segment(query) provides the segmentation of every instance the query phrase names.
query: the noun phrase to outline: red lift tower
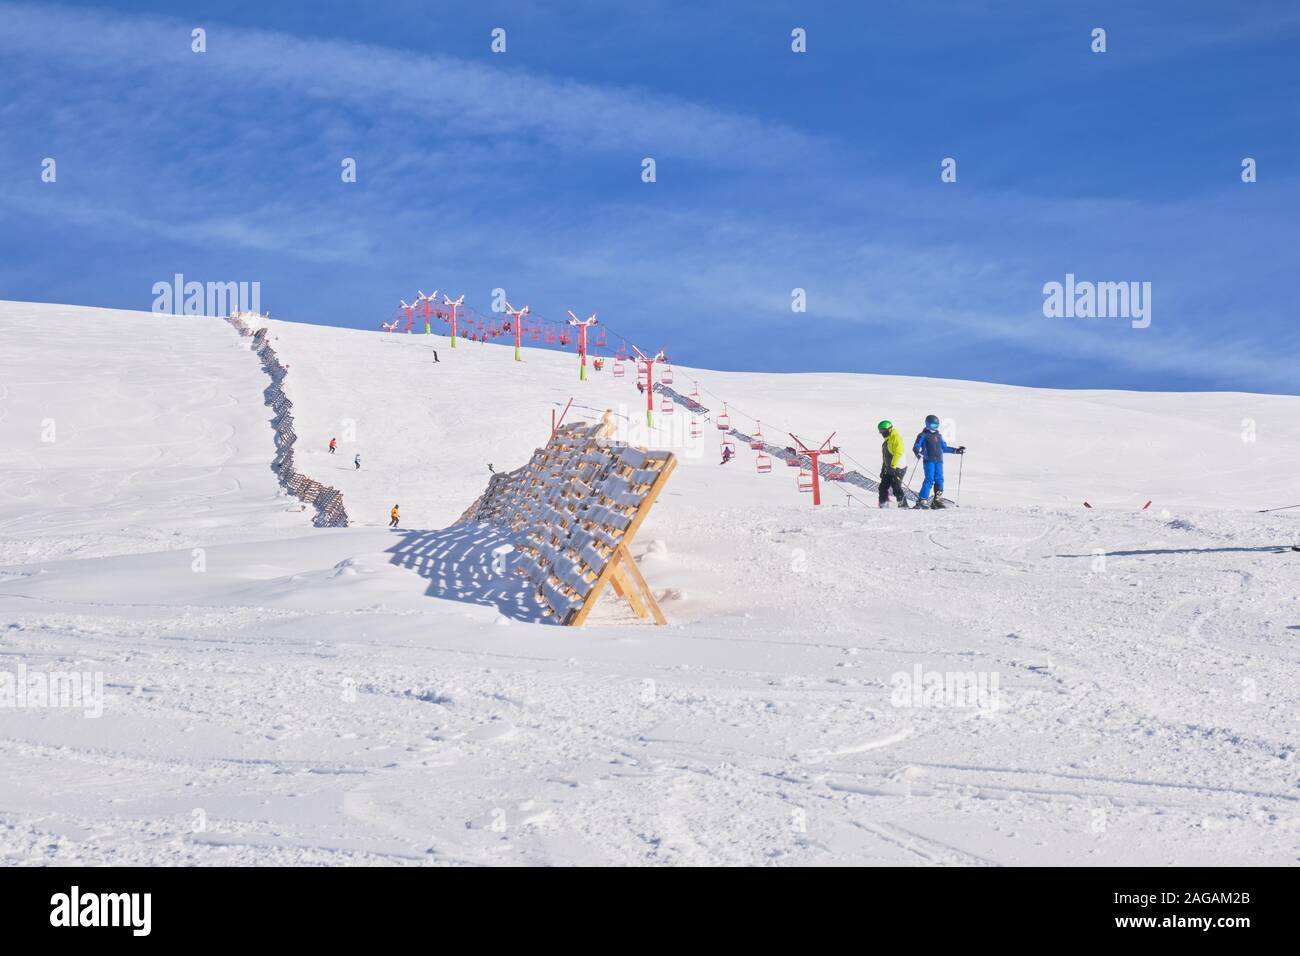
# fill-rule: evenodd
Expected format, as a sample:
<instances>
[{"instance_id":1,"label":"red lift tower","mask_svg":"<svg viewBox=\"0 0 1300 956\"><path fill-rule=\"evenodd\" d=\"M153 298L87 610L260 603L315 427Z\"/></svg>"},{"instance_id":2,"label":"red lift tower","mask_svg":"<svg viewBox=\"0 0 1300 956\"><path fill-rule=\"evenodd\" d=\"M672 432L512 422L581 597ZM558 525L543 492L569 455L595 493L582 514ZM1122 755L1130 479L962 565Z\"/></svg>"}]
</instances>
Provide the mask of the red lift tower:
<instances>
[{"instance_id":1,"label":"red lift tower","mask_svg":"<svg viewBox=\"0 0 1300 956\"><path fill-rule=\"evenodd\" d=\"M529 307L527 304L520 310L514 309L507 301L505 304L507 313L512 316L516 341L515 345L514 360L517 362L521 361L521 354L520 347L522 332L522 318L529 313Z\"/></svg>"},{"instance_id":2,"label":"red lift tower","mask_svg":"<svg viewBox=\"0 0 1300 956\"><path fill-rule=\"evenodd\" d=\"M568 324L579 329L580 340L579 345L579 352L581 357L580 366L580 380L585 381L587 377L587 339L588 329L596 323L597 317L594 312L587 320L579 320L571 310L566 311L570 317Z\"/></svg>"},{"instance_id":3,"label":"red lift tower","mask_svg":"<svg viewBox=\"0 0 1300 956\"><path fill-rule=\"evenodd\" d=\"M655 363L665 361L665 354L662 350L652 357L648 357L633 345L634 350L638 356L637 361L644 365L645 383L645 392L647 400L647 425L653 428L653 367Z\"/></svg>"},{"instance_id":4,"label":"red lift tower","mask_svg":"<svg viewBox=\"0 0 1300 956\"><path fill-rule=\"evenodd\" d=\"M436 289L433 294L427 296L420 290L417 299L417 304L422 301L424 304L424 315L426 330L426 335L431 334L430 314L431 316L430 302L435 302L439 293Z\"/></svg>"},{"instance_id":5,"label":"red lift tower","mask_svg":"<svg viewBox=\"0 0 1300 956\"><path fill-rule=\"evenodd\" d=\"M465 302L463 293L457 300L453 301L446 295L443 296L444 304L451 308L451 348L457 347L457 309Z\"/></svg>"},{"instance_id":6,"label":"red lift tower","mask_svg":"<svg viewBox=\"0 0 1300 956\"><path fill-rule=\"evenodd\" d=\"M821 504L818 457L822 455L839 454L838 446L832 446L831 442L835 433L833 433L817 448L809 448L794 434L790 433L796 444L798 450L801 455L809 458L811 462L811 487L814 507Z\"/></svg>"}]
</instances>

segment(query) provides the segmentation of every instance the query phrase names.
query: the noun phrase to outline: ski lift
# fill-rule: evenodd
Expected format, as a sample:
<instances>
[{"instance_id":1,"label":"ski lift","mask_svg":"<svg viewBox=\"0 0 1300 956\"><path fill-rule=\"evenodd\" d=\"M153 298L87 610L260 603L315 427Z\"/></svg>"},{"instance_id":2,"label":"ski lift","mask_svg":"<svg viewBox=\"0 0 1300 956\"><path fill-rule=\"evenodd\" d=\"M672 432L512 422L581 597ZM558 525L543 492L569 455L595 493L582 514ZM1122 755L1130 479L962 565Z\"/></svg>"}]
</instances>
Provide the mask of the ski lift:
<instances>
[{"instance_id":1,"label":"ski lift","mask_svg":"<svg viewBox=\"0 0 1300 956\"><path fill-rule=\"evenodd\" d=\"M665 396L661 400L660 410L663 415L672 414L676 403L669 397Z\"/></svg>"},{"instance_id":2,"label":"ski lift","mask_svg":"<svg viewBox=\"0 0 1300 956\"><path fill-rule=\"evenodd\" d=\"M597 347L603 347L607 345L607 338L605 330L602 328L597 333L593 344Z\"/></svg>"},{"instance_id":3,"label":"ski lift","mask_svg":"<svg viewBox=\"0 0 1300 956\"><path fill-rule=\"evenodd\" d=\"M559 344L562 346L566 346L570 343L571 339L570 335L566 333L559 334Z\"/></svg>"},{"instance_id":4,"label":"ski lift","mask_svg":"<svg viewBox=\"0 0 1300 956\"><path fill-rule=\"evenodd\" d=\"M540 326L535 325L527 331L533 342L540 342L542 338L542 330Z\"/></svg>"},{"instance_id":5,"label":"ski lift","mask_svg":"<svg viewBox=\"0 0 1300 956\"><path fill-rule=\"evenodd\" d=\"M755 460L757 473L762 474L766 474L772 472L772 464L770 456L762 452L758 452Z\"/></svg>"},{"instance_id":6,"label":"ski lift","mask_svg":"<svg viewBox=\"0 0 1300 956\"><path fill-rule=\"evenodd\" d=\"M693 415L690 422L690 428L689 433L691 438L701 438L703 433L702 428L697 418L696 419Z\"/></svg>"},{"instance_id":7,"label":"ski lift","mask_svg":"<svg viewBox=\"0 0 1300 956\"><path fill-rule=\"evenodd\" d=\"M730 457L734 457L736 449L734 441L731 440L724 437L720 442L720 451L723 457L727 458L729 453Z\"/></svg>"},{"instance_id":8,"label":"ski lift","mask_svg":"<svg viewBox=\"0 0 1300 956\"><path fill-rule=\"evenodd\" d=\"M661 372L660 381L664 384L672 384L674 380L672 366L666 363L665 363Z\"/></svg>"},{"instance_id":9,"label":"ski lift","mask_svg":"<svg viewBox=\"0 0 1300 956\"><path fill-rule=\"evenodd\" d=\"M612 375L615 378L623 378L625 374L625 369L622 357L615 357L613 366Z\"/></svg>"},{"instance_id":10,"label":"ski lift","mask_svg":"<svg viewBox=\"0 0 1300 956\"><path fill-rule=\"evenodd\" d=\"M730 419L727 410L727 404L724 402L724 410L715 420L716 427L721 431L726 431L730 430Z\"/></svg>"},{"instance_id":11,"label":"ski lift","mask_svg":"<svg viewBox=\"0 0 1300 956\"><path fill-rule=\"evenodd\" d=\"M813 488L813 480L811 470L801 467L797 479L797 484L798 490L802 493L810 493Z\"/></svg>"},{"instance_id":12,"label":"ski lift","mask_svg":"<svg viewBox=\"0 0 1300 956\"><path fill-rule=\"evenodd\" d=\"M697 409L701 407L700 394L698 388L698 383L696 383L696 387L690 394L688 398L689 406L693 409Z\"/></svg>"},{"instance_id":13,"label":"ski lift","mask_svg":"<svg viewBox=\"0 0 1300 956\"><path fill-rule=\"evenodd\" d=\"M557 335L554 328L548 327L546 330L544 337L544 341L549 344L554 344L557 340Z\"/></svg>"},{"instance_id":14,"label":"ski lift","mask_svg":"<svg viewBox=\"0 0 1300 956\"><path fill-rule=\"evenodd\" d=\"M752 449L761 451L765 445L765 440L761 428L761 422L759 422L758 427L754 433L750 438L749 444Z\"/></svg>"},{"instance_id":15,"label":"ski lift","mask_svg":"<svg viewBox=\"0 0 1300 956\"><path fill-rule=\"evenodd\" d=\"M792 467L802 467L803 457L800 455L794 455L785 459L787 466Z\"/></svg>"}]
</instances>

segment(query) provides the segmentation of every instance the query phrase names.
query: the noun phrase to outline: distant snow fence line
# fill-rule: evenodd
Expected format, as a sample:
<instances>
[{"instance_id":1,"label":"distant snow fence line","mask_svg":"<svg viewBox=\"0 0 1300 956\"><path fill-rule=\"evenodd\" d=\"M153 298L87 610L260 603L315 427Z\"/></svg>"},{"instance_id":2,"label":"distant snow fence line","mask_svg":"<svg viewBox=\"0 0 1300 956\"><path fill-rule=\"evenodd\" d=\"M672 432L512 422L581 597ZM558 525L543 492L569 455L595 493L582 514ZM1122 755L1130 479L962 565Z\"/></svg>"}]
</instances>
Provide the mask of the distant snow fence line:
<instances>
[{"instance_id":1,"label":"distant snow fence line","mask_svg":"<svg viewBox=\"0 0 1300 956\"><path fill-rule=\"evenodd\" d=\"M608 411L600 424L574 423L556 429L546 446L537 450L525 467L492 476L485 491L454 524L485 524L507 529L521 558L514 569L530 581L543 615L567 626L582 626L607 585L626 600L637 617L666 625L666 618L630 552L631 542L676 466L677 458L668 451L653 451L610 440L615 429Z\"/></svg>"},{"instance_id":2,"label":"distant snow fence line","mask_svg":"<svg viewBox=\"0 0 1300 956\"><path fill-rule=\"evenodd\" d=\"M259 356L264 370L271 379L271 384L264 392L265 402L275 413L272 420L277 450L272 466L286 490L305 503L314 506L316 513L313 523L318 527L347 527L349 522L341 492L332 487L326 486L295 470L293 446L298 440L293 428L292 401L283 393L282 386L287 370L267 340L267 328L253 329L245 319L264 320L264 316L254 313L234 312L226 319L241 336L253 338L252 349Z\"/></svg>"}]
</instances>

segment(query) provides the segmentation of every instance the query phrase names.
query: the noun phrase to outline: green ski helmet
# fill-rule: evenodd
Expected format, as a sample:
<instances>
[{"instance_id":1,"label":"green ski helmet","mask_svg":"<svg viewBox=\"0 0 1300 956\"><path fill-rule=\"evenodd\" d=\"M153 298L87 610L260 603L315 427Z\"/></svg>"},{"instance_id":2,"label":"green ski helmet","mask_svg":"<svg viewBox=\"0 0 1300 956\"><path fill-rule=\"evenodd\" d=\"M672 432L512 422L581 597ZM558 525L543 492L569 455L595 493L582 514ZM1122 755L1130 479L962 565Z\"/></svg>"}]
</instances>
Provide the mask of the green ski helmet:
<instances>
[{"instance_id":1,"label":"green ski helmet","mask_svg":"<svg viewBox=\"0 0 1300 956\"><path fill-rule=\"evenodd\" d=\"M893 428L893 423L888 420L883 420L878 423L877 429L881 431L885 431L889 430Z\"/></svg>"}]
</instances>

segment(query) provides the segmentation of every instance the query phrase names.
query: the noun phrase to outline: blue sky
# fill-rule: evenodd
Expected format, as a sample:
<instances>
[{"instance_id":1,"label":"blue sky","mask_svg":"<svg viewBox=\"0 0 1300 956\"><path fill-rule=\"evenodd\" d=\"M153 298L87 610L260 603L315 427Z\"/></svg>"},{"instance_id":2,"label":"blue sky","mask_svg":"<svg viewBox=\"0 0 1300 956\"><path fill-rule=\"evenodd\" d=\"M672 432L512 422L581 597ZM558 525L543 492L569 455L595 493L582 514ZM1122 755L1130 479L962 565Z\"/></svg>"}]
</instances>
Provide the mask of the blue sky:
<instances>
[{"instance_id":1,"label":"blue sky","mask_svg":"<svg viewBox=\"0 0 1300 956\"><path fill-rule=\"evenodd\" d=\"M551 317L595 311L614 329L685 364L728 369L866 371L1055 386L1300 392L1300 340L1293 295L1300 196L1300 7L1292 3L883 2L879 3L228 3L11 4L0 3L0 297L149 309L153 284L180 272L191 280L261 282L262 305L278 318L375 329L416 287L446 289L486 312L493 287ZM1152 324L1043 317L1043 285L1069 273L1083 280L1152 282ZM791 28L807 29L808 53L790 52ZM207 29L208 53L191 53L190 30ZM1241 183L1242 157L1258 161L1258 183ZM357 159L358 182L340 181L341 158ZM507 30L507 53L489 52L492 28ZM1090 52L1092 28L1107 29L1107 53ZM57 159L58 182L40 182L40 162ZM957 183L939 181L944 157L957 159ZM791 313L791 289L806 289L808 312ZM641 160L656 159L657 183L641 182Z\"/></svg>"}]
</instances>

